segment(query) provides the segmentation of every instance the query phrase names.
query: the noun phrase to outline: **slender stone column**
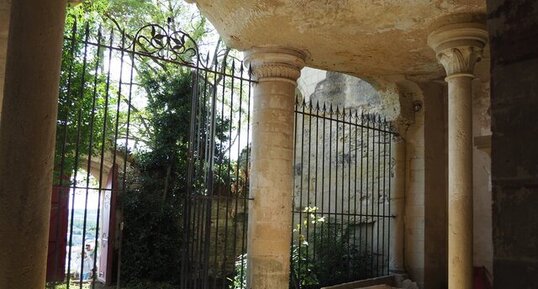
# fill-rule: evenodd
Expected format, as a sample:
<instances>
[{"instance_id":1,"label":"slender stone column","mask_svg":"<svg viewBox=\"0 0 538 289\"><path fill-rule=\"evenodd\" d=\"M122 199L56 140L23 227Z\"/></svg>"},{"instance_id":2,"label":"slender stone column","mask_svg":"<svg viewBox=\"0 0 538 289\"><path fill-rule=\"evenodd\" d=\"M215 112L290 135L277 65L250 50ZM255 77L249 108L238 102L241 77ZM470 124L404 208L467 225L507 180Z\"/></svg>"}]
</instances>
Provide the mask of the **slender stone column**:
<instances>
[{"instance_id":1,"label":"slender stone column","mask_svg":"<svg viewBox=\"0 0 538 289\"><path fill-rule=\"evenodd\" d=\"M255 48L247 52L246 62L251 65L254 78L258 83L254 85L252 124L252 143L250 185L250 195L254 200L250 202L248 228L248 288L257 289L277 289L288 288L289 284L293 186L293 154L294 110L296 81L304 64L304 54L295 50L276 48Z\"/></svg>"},{"instance_id":2,"label":"slender stone column","mask_svg":"<svg viewBox=\"0 0 538 289\"><path fill-rule=\"evenodd\" d=\"M391 214L395 216L391 230L390 249L391 247L390 269L391 273L400 274L405 272L404 253L404 239L405 234L404 230L405 204L405 197L406 147L405 141L403 137L399 135L394 138L392 142L391 153L394 164L391 175L391 189L392 193L391 204Z\"/></svg>"},{"instance_id":3,"label":"slender stone column","mask_svg":"<svg viewBox=\"0 0 538 289\"><path fill-rule=\"evenodd\" d=\"M61 52L66 4L66 0L17 0L11 2L10 27L7 49L3 103L0 126L0 288L44 288L45 280L52 182L52 176Z\"/></svg>"},{"instance_id":4,"label":"slender stone column","mask_svg":"<svg viewBox=\"0 0 538 289\"><path fill-rule=\"evenodd\" d=\"M446 80L448 84L448 190L448 217L449 221L448 228L448 267L449 289L473 289L473 195L472 188L473 184L472 171L472 81L474 77L474 65L480 60L483 49L487 41L487 32L485 26L472 23L464 24L453 24L442 27L431 34L428 40L429 45L435 50L438 60L445 68L447 75Z\"/></svg>"}]
</instances>

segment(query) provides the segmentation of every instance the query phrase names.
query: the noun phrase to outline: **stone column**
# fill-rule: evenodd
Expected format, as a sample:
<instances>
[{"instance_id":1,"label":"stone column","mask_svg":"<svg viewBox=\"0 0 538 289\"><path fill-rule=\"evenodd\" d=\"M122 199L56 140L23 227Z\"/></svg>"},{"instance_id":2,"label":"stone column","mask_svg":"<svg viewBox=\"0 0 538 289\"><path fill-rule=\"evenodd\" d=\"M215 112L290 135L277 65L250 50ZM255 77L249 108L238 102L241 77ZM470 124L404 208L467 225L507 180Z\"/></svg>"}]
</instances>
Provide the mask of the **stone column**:
<instances>
[{"instance_id":1,"label":"stone column","mask_svg":"<svg viewBox=\"0 0 538 289\"><path fill-rule=\"evenodd\" d=\"M484 25L469 23L463 24L453 24L442 27L429 35L428 44L436 51L437 58L446 70L448 86L448 158L448 221L448 269L449 289L473 289L473 216L472 139L472 81L474 77L474 65L480 60L483 49L487 41L487 32Z\"/></svg>"},{"instance_id":2,"label":"stone column","mask_svg":"<svg viewBox=\"0 0 538 289\"><path fill-rule=\"evenodd\" d=\"M296 81L304 64L305 55L300 51L278 48L256 48L247 52L246 61L251 65L254 78L258 83L254 85L252 123L252 143L250 183L250 197L254 199L250 202L248 226L248 288L257 289L281 289L289 286L293 186L294 112Z\"/></svg>"},{"instance_id":3,"label":"stone column","mask_svg":"<svg viewBox=\"0 0 538 289\"><path fill-rule=\"evenodd\" d=\"M391 173L391 189L392 193L391 202L391 214L395 217L391 226L391 233L390 248L391 252L389 268L391 273L397 274L401 274L405 272L404 253L404 247L405 229L404 225L405 211L405 198L406 158L406 147L405 140L400 134L392 140L391 153L393 162L394 162ZM399 131L405 131L403 128Z\"/></svg>"},{"instance_id":4,"label":"stone column","mask_svg":"<svg viewBox=\"0 0 538 289\"><path fill-rule=\"evenodd\" d=\"M66 4L66 0L18 0L11 2L10 15L10 28L7 49L3 103L0 126L0 288L44 288L45 280L52 182L52 176L61 55Z\"/></svg>"}]
</instances>

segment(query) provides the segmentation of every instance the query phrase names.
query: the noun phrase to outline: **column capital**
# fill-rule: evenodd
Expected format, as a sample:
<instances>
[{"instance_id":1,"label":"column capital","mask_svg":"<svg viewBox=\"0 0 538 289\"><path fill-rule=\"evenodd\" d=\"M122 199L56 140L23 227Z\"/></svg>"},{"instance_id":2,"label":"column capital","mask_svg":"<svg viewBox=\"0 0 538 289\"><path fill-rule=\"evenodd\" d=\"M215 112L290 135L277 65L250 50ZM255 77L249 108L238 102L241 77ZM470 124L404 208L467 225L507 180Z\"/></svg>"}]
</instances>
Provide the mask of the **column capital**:
<instances>
[{"instance_id":1,"label":"column capital","mask_svg":"<svg viewBox=\"0 0 538 289\"><path fill-rule=\"evenodd\" d=\"M459 23L446 25L432 32L428 38L428 45L435 51L437 59L443 66L447 74L447 78L458 76L463 76L474 77L474 70L475 64L481 60L483 49L487 42L488 34L485 25L474 23Z\"/></svg>"},{"instance_id":2,"label":"column capital","mask_svg":"<svg viewBox=\"0 0 538 289\"><path fill-rule=\"evenodd\" d=\"M246 65L250 65L254 79L260 82L265 81L275 80L291 82L295 84L300 75L300 71L304 67L305 63L306 54L301 51L293 49L274 47L264 47L262 48L253 48L247 51L245 56L245 61Z\"/></svg>"}]
</instances>

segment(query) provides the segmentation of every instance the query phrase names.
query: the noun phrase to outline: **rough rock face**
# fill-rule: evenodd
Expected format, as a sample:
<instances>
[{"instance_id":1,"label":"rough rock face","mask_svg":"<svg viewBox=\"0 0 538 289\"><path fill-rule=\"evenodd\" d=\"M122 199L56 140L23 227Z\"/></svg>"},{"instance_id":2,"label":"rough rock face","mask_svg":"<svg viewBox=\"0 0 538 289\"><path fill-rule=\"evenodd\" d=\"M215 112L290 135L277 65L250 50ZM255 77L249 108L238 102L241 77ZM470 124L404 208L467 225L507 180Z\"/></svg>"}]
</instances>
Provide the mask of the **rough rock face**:
<instances>
[{"instance_id":1,"label":"rough rock face","mask_svg":"<svg viewBox=\"0 0 538 289\"><path fill-rule=\"evenodd\" d=\"M436 60L433 51L426 45L426 39L432 25L439 22L441 18L464 12L481 14L485 12L485 3L481 0L409 0L405 1L371 0L358 1L342 0L321 1L313 0L189 0L194 1L201 11L214 25L228 45L239 50L247 50L253 47L277 46L301 49L309 53L306 65L334 71L342 71L361 76L388 75L400 74L421 75L434 78L441 75L442 71Z\"/></svg>"},{"instance_id":2,"label":"rough rock face","mask_svg":"<svg viewBox=\"0 0 538 289\"><path fill-rule=\"evenodd\" d=\"M414 282L408 279L407 279L402 282L401 287L403 289L419 289L419 288L416 282Z\"/></svg>"},{"instance_id":3,"label":"rough rock face","mask_svg":"<svg viewBox=\"0 0 538 289\"><path fill-rule=\"evenodd\" d=\"M388 90L384 91L379 91L368 82L359 78L341 73L335 72L325 71L309 68L305 68L301 73L301 78L298 82L299 90L302 99L308 102L323 104L330 106L349 109L354 109L365 114L377 114L390 120L396 119L399 115L400 110L399 97L397 92Z\"/></svg>"},{"instance_id":4,"label":"rough rock face","mask_svg":"<svg viewBox=\"0 0 538 289\"><path fill-rule=\"evenodd\" d=\"M381 105L380 97L376 90L367 82L358 78L335 72L327 72L326 78L317 84L314 92L310 97L311 102L327 102L333 105L341 107L360 109L370 111Z\"/></svg>"}]
</instances>

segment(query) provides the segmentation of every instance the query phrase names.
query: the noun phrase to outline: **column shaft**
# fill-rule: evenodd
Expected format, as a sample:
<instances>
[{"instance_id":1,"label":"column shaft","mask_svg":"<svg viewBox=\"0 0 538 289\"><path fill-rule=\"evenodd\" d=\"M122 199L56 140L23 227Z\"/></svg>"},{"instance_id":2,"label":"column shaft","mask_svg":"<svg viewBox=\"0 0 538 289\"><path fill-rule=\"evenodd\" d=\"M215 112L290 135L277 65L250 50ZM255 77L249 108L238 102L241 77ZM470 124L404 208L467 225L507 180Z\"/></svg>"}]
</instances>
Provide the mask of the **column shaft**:
<instances>
[{"instance_id":1,"label":"column shaft","mask_svg":"<svg viewBox=\"0 0 538 289\"><path fill-rule=\"evenodd\" d=\"M40 0L19 0L11 2L11 14L4 87L3 108L0 125L0 288L43 288L45 284L46 263L49 227L50 201L51 194L59 76L66 1Z\"/></svg>"},{"instance_id":2,"label":"column shaft","mask_svg":"<svg viewBox=\"0 0 538 289\"><path fill-rule=\"evenodd\" d=\"M273 48L260 48L249 51L247 61L252 67L254 78L259 82L254 85L252 124L252 152L250 180L250 196L254 199L250 202L249 213L248 242L248 289L275 289L288 288L290 273L290 257L293 189L294 111L296 81L304 64L304 54L294 50Z\"/></svg>"},{"instance_id":3,"label":"column shaft","mask_svg":"<svg viewBox=\"0 0 538 289\"><path fill-rule=\"evenodd\" d=\"M294 94L295 88L292 83L273 81L268 81L257 84L254 90L252 159L250 188L253 199L249 212L249 258L251 266L251 288L287 288L289 280L292 209L293 185L293 140L294 118Z\"/></svg>"},{"instance_id":4,"label":"column shaft","mask_svg":"<svg viewBox=\"0 0 538 289\"><path fill-rule=\"evenodd\" d=\"M449 212L448 216L449 222L449 289L472 289L473 285L473 224L472 159L472 78L468 76L453 76L448 78L448 140L449 170L448 175L449 191L448 202Z\"/></svg>"}]
</instances>

